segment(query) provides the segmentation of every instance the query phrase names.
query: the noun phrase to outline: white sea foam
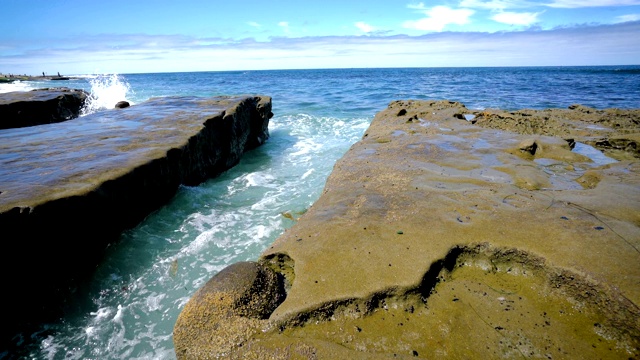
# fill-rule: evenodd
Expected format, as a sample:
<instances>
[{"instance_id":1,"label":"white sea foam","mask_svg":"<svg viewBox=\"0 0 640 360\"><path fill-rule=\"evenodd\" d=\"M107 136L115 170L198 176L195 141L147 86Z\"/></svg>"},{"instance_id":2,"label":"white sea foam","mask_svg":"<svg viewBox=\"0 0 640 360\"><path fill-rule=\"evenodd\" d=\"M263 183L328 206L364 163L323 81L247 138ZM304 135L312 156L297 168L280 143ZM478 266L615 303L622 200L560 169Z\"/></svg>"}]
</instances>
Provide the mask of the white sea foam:
<instances>
[{"instance_id":1,"label":"white sea foam","mask_svg":"<svg viewBox=\"0 0 640 360\"><path fill-rule=\"evenodd\" d=\"M91 312L90 315L95 316L97 322L98 321L106 318L112 313L111 309L110 309L106 307L98 309L96 312Z\"/></svg>"},{"instance_id":2,"label":"white sea foam","mask_svg":"<svg viewBox=\"0 0 640 360\"><path fill-rule=\"evenodd\" d=\"M252 172L254 173L249 173L239 178L240 181L245 181L245 187L258 186L262 186L269 187L273 186L273 182L274 178L272 175L266 173L258 172Z\"/></svg>"},{"instance_id":3,"label":"white sea foam","mask_svg":"<svg viewBox=\"0 0 640 360\"><path fill-rule=\"evenodd\" d=\"M43 351L46 358L47 359L55 359L55 356L62 346L56 342L54 337L50 335L41 342L41 347Z\"/></svg>"},{"instance_id":4,"label":"white sea foam","mask_svg":"<svg viewBox=\"0 0 640 360\"><path fill-rule=\"evenodd\" d=\"M16 81L12 83L1 83L0 86L0 93L4 93L18 91L29 91L34 89L34 87L32 87L30 83L26 82L18 81Z\"/></svg>"},{"instance_id":5,"label":"white sea foam","mask_svg":"<svg viewBox=\"0 0 640 360\"><path fill-rule=\"evenodd\" d=\"M148 308L149 311L156 311L161 309L162 307L161 302L166 296L166 294L157 294L159 295L154 295L148 296L146 300L146 304Z\"/></svg>"},{"instance_id":6,"label":"white sea foam","mask_svg":"<svg viewBox=\"0 0 640 360\"><path fill-rule=\"evenodd\" d=\"M306 138L297 142L294 147L294 149L298 150L290 154L290 156L295 157L302 157L307 160L311 160L309 156L318 151L323 145L317 142L310 138Z\"/></svg>"},{"instance_id":7,"label":"white sea foam","mask_svg":"<svg viewBox=\"0 0 640 360\"><path fill-rule=\"evenodd\" d=\"M308 170L301 176L301 180L303 180L307 178L309 176L314 172L314 169L310 169Z\"/></svg>"},{"instance_id":8,"label":"white sea foam","mask_svg":"<svg viewBox=\"0 0 640 360\"><path fill-rule=\"evenodd\" d=\"M254 211L263 211L276 208L279 202L279 200L274 196L264 196L264 197L255 203L251 205L250 209Z\"/></svg>"},{"instance_id":9,"label":"white sea foam","mask_svg":"<svg viewBox=\"0 0 640 360\"><path fill-rule=\"evenodd\" d=\"M118 305L118 309L114 317L113 316L113 321L119 323L123 322L122 321L123 314L123 310L124 308L120 305Z\"/></svg>"},{"instance_id":10,"label":"white sea foam","mask_svg":"<svg viewBox=\"0 0 640 360\"><path fill-rule=\"evenodd\" d=\"M133 93L129 84L120 76L116 74L110 74L108 75L98 75L88 78L91 86L90 94L83 109L82 110L81 115L87 115L102 110L114 108L119 101L127 101L133 103L128 99Z\"/></svg>"}]
</instances>

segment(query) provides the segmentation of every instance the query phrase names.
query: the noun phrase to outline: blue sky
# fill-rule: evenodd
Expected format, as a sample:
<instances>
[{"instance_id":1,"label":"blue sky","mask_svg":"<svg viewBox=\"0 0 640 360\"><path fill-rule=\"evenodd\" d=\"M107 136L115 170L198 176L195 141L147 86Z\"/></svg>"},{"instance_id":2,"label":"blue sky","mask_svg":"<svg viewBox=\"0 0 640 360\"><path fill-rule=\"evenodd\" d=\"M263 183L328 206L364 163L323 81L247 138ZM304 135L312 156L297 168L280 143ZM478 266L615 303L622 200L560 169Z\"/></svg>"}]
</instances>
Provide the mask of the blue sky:
<instances>
[{"instance_id":1,"label":"blue sky","mask_svg":"<svg viewBox=\"0 0 640 360\"><path fill-rule=\"evenodd\" d=\"M94 1L90 0L0 0L0 72L18 74L62 73L71 74L278 69L379 67L502 66L613 65L640 64L640 0L438 0L434 1L376 0L271 1L163 0Z\"/></svg>"}]
</instances>

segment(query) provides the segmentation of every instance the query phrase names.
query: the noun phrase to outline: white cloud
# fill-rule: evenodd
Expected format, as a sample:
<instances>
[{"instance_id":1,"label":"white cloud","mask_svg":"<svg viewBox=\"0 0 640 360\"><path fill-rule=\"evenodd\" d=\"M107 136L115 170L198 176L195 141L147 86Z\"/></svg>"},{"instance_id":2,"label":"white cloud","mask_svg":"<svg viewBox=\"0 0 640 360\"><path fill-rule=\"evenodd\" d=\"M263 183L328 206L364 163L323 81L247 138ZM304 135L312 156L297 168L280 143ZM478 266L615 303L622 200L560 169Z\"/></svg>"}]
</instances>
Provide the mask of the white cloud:
<instances>
[{"instance_id":1,"label":"white cloud","mask_svg":"<svg viewBox=\"0 0 640 360\"><path fill-rule=\"evenodd\" d=\"M282 21L278 23L278 27L279 26L283 29L285 33L289 33L289 23L285 21Z\"/></svg>"},{"instance_id":2,"label":"white cloud","mask_svg":"<svg viewBox=\"0 0 640 360\"><path fill-rule=\"evenodd\" d=\"M454 9L444 6L437 6L423 11L427 17L422 19L406 21L403 23L403 27L413 29L427 31L442 31L444 27L450 24L464 25L470 22L469 17L475 13L475 11L470 9ZM410 6L411 8L423 10L424 6L423 2L419 4Z\"/></svg>"},{"instance_id":3,"label":"white cloud","mask_svg":"<svg viewBox=\"0 0 640 360\"><path fill-rule=\"evenodd\" d=\"M357 28L366 33L372 32L374 29L374 27L366 23L362 22L358 22L354 24Z\"/></svg>"},{"instance_id":4,"label":"white cloud","mask_svg":"<svg viewBox=\"0 0 640 360\"><path fill-rule=\"evenodd\" d=\"M408 8L418 10L425 10L427 9L424 4L424 3L421 2L416 4L411 4L407 5Z\"/></svg>"},{"instance_id":5,"label":"white cloud","mask_svg":"<svg viewBox=\"0 0 640 360\"><path fill-rule=\"evenodd\" d=\"M402 35L382 36L273 37L268 41L257 41L253 39L203 38L183 36L112 35L86 36L66 43L64 47L51 47L51 38L37 40L42 42L15 49L11 54L0 53L0 63L14 73L37 74L43 72L42 63L54 71L69 74L104 72L117 73L184 71L241 70L346 67L417 67L450 66L544 66L573 65L614 65L637 64L640 57L640 43L636 40L640 29L640 22L625 23L544 30L485 33L481 32L444 32L413 36ZM152 42L161 46L150 46Z\"/></svg>"},{"instance_id":6,"label":"white cloud","mask_svg":"<svg viewBox=\"0 0 640 360\"><path fill-rule=\"evenodd\" d=\"M533 4L529 1L517 0L461 0L458 6L462 8L467 8L484 9L494 11L503 11L507 9L520 8L524 8L538 5L540 4Z\"/></svg>"},{"instance_id":7,"label":"white cloud","mask_svg":"<svg viewBox=\"0 0 640 360\"><path fill-rule=\"evenodd\" d=\"M640 0L554 0L554 1L546 5L550 7L559 8L574 8L593 7L616 6L634 6L640 5Z\"/></svg>"},{"instance_id":8,"label":"white cloud","mask_svg":"<svg viewBox=\"0 0 640 360\"><path fill-rule=\"evenodd\" d=\"M248 22L247 23L247 24L253 27L254 27L258 28L262 26L259 23L252 21Z\"/></svg>"},{"instance_id":9,"label":"white cloud","mask_svg":"<svg viewBox=\"0 0 640 360\"><path fill-rule=\"evenodd\" d=\"M530 26L538 21L537 17L541 13L524 13L506 12L502 12L492 16L491 19L497 22L512 25Z\"/></svg>"},{"instance_id":10,"label":"white cloud","mask_svg":"<svg viewBox=\"0 0 640 360\"><path fill-rule=\"evenodd\" d=\"M640 14L628 14L626 15L618 16L616 19L618 23L634 21L636 21L640 20Z\"/></svg>"}]
</instances>

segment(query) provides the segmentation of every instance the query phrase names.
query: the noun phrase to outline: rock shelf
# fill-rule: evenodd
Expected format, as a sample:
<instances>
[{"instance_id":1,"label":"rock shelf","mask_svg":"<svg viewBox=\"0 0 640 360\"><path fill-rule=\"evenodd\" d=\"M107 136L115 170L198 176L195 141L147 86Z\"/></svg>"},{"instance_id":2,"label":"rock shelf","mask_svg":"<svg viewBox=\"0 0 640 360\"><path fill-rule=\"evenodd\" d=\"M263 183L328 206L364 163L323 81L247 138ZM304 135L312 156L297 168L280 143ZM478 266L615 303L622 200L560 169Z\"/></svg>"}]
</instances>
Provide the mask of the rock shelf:
<instances>
[{"instance_id":1,"label":"rock shelf","mask_svg":"<svg viewBox=\"0 0 640 360\"><path fill-rule=\"evenodd\" d=\"M108 244L116 240L123 231L136 225L146 216L166 203L176 192L180 185L196 185L236 165L243 153L264 143L268 137L268 124L271 117L271 98L264 96L206 98L186 97L155 98L139 105L100 112L60 123L4 130L0 131L0 224L3 234L0 252L5 256L0 269L5 274L3 307L9 314L3 326L3 335L10 334L17 326L49 319L56 316L64 307L69 294L77 289L78 284L90 277Z\"/></svg>"},{"instance_id":2,"label":"rock shelf","mask_svg":"<svg viewBox=\"0 0 640 360\"><path fill-rule=\"evenodd\" d=\"M275 291L253 285L227 293L223 279L213 278L184 308L174 328L175 351L178 359L235 358L341 358L360 359L405 358L640 358L640 164L633 145L639 131L637 110L598 110L575 106L569 109L509 112L497 110L475 111L450 101L395 101L377 115L364 136L336 164L318 201L260 257L253 269L270 268L280 285L268 285ZM242 315L216 299L261 289L262 303L279 304L272 312L259 317ZM603 152L588 145L610 138L625 138L625 145Z\"/></svg>"},{"instance_id":3,"label":"rock shelf","mask_svg":"<svg viewBox=\"0 0 640 360\"><path fill-rule=\"evenodd\" d=\"M54 123L70 120L79 116L89 94L82 90L65 88L51 88L37 89L30 91L20 91L4 93L0 93L0 113L2 117L0 120L0 130Z\"/></svg>"}]
</instances>

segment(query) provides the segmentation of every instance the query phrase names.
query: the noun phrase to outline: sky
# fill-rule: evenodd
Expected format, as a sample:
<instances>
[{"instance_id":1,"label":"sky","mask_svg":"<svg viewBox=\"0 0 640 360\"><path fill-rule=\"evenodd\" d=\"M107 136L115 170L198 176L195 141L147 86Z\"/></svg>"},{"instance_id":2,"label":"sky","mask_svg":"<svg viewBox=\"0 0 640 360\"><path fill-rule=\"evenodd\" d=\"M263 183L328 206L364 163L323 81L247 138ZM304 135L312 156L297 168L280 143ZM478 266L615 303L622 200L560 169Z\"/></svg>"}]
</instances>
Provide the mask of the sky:
<instances>
[{"instance_id":1,"label":"sky","mask_svg":"<svg viewBox=\"0 0 640 360\"><path fill-rule=\"evenodd\" d=\"M510 66L635 65L640 64L640 0L340 0L307 1L303 0L240 1L198 0L109 0L0 0L0 73L36 75L43 73L80 74L331 68Z\"/></svg>"}]
</instances>

